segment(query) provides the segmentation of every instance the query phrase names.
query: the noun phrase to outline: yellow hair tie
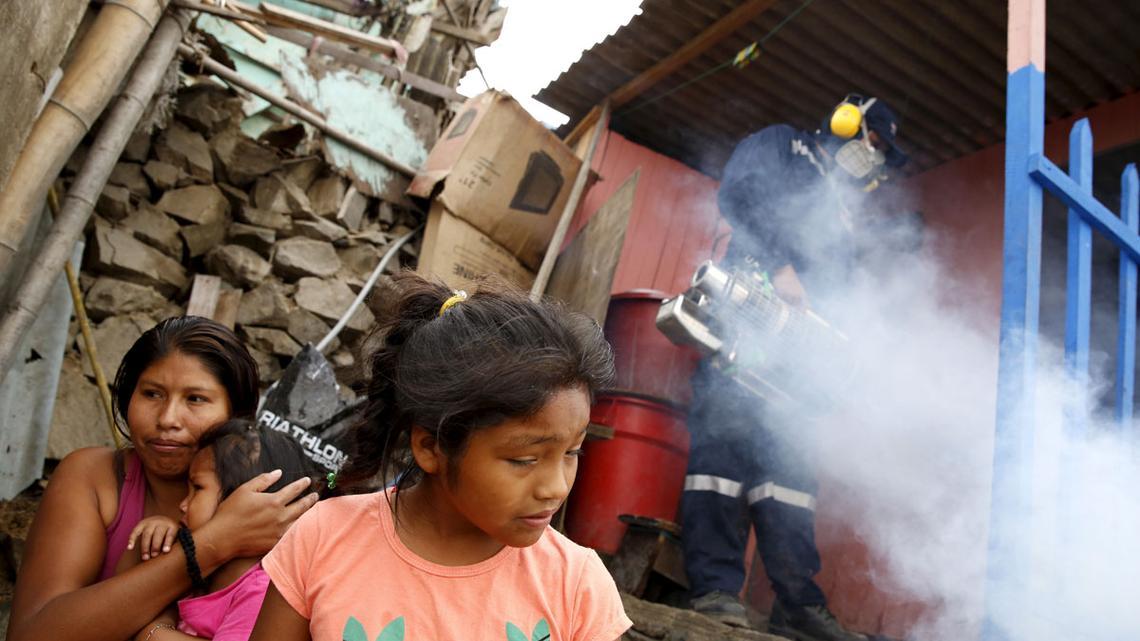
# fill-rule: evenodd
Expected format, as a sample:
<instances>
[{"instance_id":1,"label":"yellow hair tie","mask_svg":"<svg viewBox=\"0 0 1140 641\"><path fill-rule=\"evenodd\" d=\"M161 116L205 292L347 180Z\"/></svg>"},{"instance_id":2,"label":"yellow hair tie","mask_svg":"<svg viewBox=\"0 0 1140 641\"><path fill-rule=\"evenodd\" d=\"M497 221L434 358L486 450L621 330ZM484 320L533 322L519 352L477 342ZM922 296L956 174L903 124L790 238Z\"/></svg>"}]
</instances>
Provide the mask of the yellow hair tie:
<instances>
[{"instance_id":1,"label":"yellow hair tie","mask_svg":"<svg viewBox=\"0 0 1140 641\"><path fill-rule=\"evenodd\" d=\"M455 305L467 299L469 294L462 290L456 290L454 294L443 303L440 309L439 314L440 318L449 309Z\"/></svg>"}]
</instances>

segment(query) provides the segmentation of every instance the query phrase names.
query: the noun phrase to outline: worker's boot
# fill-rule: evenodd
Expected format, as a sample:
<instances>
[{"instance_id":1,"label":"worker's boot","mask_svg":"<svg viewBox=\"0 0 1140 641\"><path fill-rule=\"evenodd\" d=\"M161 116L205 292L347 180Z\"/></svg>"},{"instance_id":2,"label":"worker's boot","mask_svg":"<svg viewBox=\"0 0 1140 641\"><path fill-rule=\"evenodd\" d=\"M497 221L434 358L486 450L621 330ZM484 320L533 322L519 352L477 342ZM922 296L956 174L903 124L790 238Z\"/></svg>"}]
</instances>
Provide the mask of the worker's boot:
<instances>
[{"instance_id":1,"label":"worker's boot","mask_svg":"<svg viewBox=\"0 0 1140 641\"><path fill-rule=\"evenodd\" d=\"M868 641L867 636L847 631L824 605L784 607L778 599L774 604L769 623L769 632L796 641Z\"/></svg>"},{"instance_id":2,"label":"worker's boot","mask_svg":"<svg viewBox=\"0 0 1140 641\"><path fill-rule=\"evenodd\" d=\"M714 591L692 600L692 609L708 617L725 624L736 627L747 628L751 627L746 615L746 611L743 605L735 595L720 591Z\"/></svg>"}]
</instances>

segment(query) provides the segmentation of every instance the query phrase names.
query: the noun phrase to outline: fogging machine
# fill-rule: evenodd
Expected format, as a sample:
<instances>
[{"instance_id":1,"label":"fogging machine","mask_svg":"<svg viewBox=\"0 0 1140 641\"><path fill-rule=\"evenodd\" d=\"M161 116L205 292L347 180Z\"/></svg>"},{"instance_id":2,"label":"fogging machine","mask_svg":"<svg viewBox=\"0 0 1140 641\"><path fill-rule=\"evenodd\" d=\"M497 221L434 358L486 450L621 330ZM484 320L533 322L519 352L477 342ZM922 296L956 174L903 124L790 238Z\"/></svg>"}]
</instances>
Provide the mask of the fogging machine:
<instances>
[{"instance_id":1,"label":"fogging machine","mask_svg":"<svg viewBox=\"0 0 1140 641\"><path fill-rule=\"evenodd\" d=\"M790 305L780 298L765 272L748 270L728 271L708 261L697 267L688 290L661 303L655 325L675 344L692 346L709 358L712 364L753 394L776 406L816 406L819 410L831 406L855 374L854 360L846 336L812 311Z\"/></svg>"}]
</instances>

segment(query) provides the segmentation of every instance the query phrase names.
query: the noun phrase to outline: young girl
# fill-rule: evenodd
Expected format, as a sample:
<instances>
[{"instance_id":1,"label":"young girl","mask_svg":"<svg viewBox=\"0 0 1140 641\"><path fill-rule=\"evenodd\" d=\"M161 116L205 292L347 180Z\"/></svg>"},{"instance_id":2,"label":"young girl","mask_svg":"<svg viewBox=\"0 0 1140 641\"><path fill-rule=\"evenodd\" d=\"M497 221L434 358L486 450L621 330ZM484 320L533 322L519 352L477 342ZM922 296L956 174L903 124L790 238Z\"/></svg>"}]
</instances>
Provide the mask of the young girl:
<instances>
[{"instance_id":1,"label":"young girl","mask_svg":"<svg viewBox=\"0 0 1140 641\"><path fill-rule=\"evenodd\" d=\"M594 551L576 545L548 526L572 486L588 421L592 393L613 377L612 355L596 322L548 303L533 303L520 291L485 282L470 298L409 273L394 277L377 330L381 345L371 358L366 417L354 432L355 447L338 486L396 479L389 491L328 499L297 522L262 562L272 582L251 641L382 641L505 640L613 641L630 626L613 581Z\"/></svg>"},{"instance_id":2,"label":"young girl","mask_svg":"<svg viewBox=\"0 0 1140 641\"><path fill-rule=\"evenodd\" d=\"M207 432L199 442L199 449L189 465L188 494L180 506L183 515L181 526L166 517L157 516L141 520L131 534L128 550L138 547L144 561L170 551L177 538L192 529L199 528L213 517L220 503L245 482L265 472L281 469L282 475L270 491L301 478L312 477L316 470L296 442L284 434L261 429L251 420L233 419ZM258 557L234 558L220 567L195 587L206 594L182 599L139 632L136 638L142 641L186 641L190 639L209 638L218 641L246 641L253 627L269 582Z\"/></svg>"}]
</instances>

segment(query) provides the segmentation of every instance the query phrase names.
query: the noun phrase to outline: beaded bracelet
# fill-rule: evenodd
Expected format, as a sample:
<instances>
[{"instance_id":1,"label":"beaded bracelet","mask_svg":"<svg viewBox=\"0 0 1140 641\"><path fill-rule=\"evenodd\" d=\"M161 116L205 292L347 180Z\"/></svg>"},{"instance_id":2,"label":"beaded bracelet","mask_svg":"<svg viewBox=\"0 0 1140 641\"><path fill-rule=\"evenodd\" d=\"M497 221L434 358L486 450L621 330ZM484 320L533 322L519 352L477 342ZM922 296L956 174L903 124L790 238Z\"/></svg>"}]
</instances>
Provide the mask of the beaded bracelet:
<instances>
[{"instance_id":1,"label":"beaded bracelet","mask_svg":"<svg viewBox=\"0 0 1140 641\"><path fill-rule=\"evenodd\" d=\"M145 641L151 641L151 639L156 632L161 629L165 629L176 630L176 627L174 625L167 623L157 623L149 630L144 640Z\"/></svg>"},{"instance_id":2,"label":"beaded bracelet","mask_svg":"<svg viewBox=\"0 0 1140 641\"><path fill-rule=\"evenodd\" d=\"M191 532L189 528L185 526L181 526L178 532L178 538L185 554L187 569L189 575L194 589L200 592L208 592L208 586L201 573L196 557L195 546Z\"/></svg>"}]
</instances>

